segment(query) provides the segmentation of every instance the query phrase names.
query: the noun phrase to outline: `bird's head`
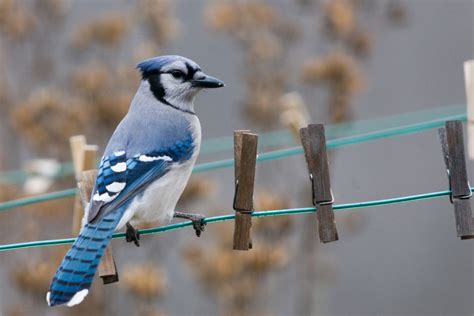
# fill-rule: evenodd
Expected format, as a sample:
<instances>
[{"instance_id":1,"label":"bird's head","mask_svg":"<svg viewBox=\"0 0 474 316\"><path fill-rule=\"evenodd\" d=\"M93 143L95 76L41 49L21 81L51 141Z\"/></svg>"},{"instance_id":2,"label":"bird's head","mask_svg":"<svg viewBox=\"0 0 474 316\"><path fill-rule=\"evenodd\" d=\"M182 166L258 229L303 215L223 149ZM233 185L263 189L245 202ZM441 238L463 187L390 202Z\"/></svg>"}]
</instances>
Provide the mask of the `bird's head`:
<instances>
[{"instance_id":1,"label":"bird's head","mask_svg":"<svg viewBox=\"0 0 474 316\"><path fill-rule=\"evenodd\" d=\"M171 104L179 107L183 104L192 104L197 93L203 89L224 87L224 83L218 79L205 74L201 69L200 66L193 61L184 57L173 55L168 55L148 59L138 64L137 67L141 72L143 80L149 83L150 89L156 98L164 103Z\"/></svg>"}]
</instances>

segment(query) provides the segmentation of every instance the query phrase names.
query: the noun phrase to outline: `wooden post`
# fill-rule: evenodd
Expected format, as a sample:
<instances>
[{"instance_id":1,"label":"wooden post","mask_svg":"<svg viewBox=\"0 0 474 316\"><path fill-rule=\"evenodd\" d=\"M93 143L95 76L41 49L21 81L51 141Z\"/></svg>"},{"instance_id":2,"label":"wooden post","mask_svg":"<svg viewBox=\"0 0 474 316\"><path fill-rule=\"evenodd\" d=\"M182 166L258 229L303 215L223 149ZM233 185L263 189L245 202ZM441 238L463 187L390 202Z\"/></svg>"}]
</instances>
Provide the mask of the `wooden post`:
<instances>
[{"instance_id":1,"label":"wooden post","mask_svg":"<svg viewBox=\"0 0 474 316\"><path fill-rule=\"evenodd\" d=\"M114 283L119 281L118 273L116 269L116 265L114 259L112 255L112 247L110 243L105 251L98 268L99 272L99 275L102 279L104 284ZM89 170L81 172L81 182L79 182L79 187L81 199L85 209L87 207L91 197L92 192L96 179L97 173L97 169Z\"/></svg>"},{"instance_id":2,"label":"wooden post","mask_svg":"<svg viewBox=\"0 0 474 316\"><path fill-rule=\"evenodd\" d=\"M72 158L76 178L78 177L83 170L83 156L82 152L83 148L86 144L86 137L83 135L76 135L69 138L70 143Z\"/></svg>"},{"instance_id":3,"label":"wooden post","mask_svg":"<svg viewBox=\"0 0 474 316\"><path fill-rule=\"evenodd\" d=\"M324 243L338 240L338 234L335 222L335 218L332 206L333 202L333 198L330 185L329 168L326 147L326 142L325 138L324 125L320 124L311 124L305 128L301 128L300 133L301 139L305 154L312 187L313 199L313 203L317 208L317 215L320 241Z\"/></svg>"},{"instance_id":4,"label":"wooden post","mask_svg":"<svg viewBox=\"0 0 474 316\"><path fill-rule=\"evenodd\" d=\"M258 135L249 133L249 131L234 131L235 189L234 203L233 207L236 212L233 241L233 250L248 250L252 248L251 233L251 221L253 210L253 197L256 162L257 153Z\"/></svg>"},{"instance_id":5,"label":"wooden post","mask_svg":"<svg viewBox=\"0 0 474 316\"><path fill-rule=\"evenodd\" d=\"M461 121L447 121L444 128L439 129L440 139L442 147L443 155L446 166L451 194L450 199L454 206L457 236L463 239L469 239L474 238L474 228L472 216L472 212L469 199L472 194L470 190L467 174L464 150L463 131Z\"/></svg>"},{"instance_id":6,"label":"wooden post","mask_svg":"<svg viewBox=\"0 0 474 316\"><path fill-rule=\"evenodd\" d=\"M83 144L80 148L76 149L78 151L76 161L79 161L81 165L78 168L79 172L76 177L79 184L82 179L82 171L87 170L96 169L98 146L96 145L91 145ZM77 235L82 227L82 219L84 215L84 210L83 205L78 195L76 198L74 207L73 220L73 234ZM73 148L72 144L71 146L72 150ZM95 184L93 182L92 186ZM90 190L92 191L92 187Z\"/></svg>"},{"instance_id":7,"label":"wooden post","mask_svg":"<svg viewBox=\"0 0 474 316\"><path fill-rule=\"evenodd\" d=\"M86 144L86 137L83 135L78 135L70 137L69 142L70 140L71 153L74 169L76 181L79 183L80 181L80 175L83 170L84 161L84 157L83 148ZM83 211L80 198L77 194L74 203L73 213L73 217L72 230L73 235L77 235L81 227L81 223Z\"/></svg>"},{"instance_id":8,"label":"wooden post","mask_svg":"<svg viewBox=\"0 0 474 316\"><path fill-rule=\"evenodd\" d=\"M465 84L466 88L467 104L467 134L468 150L469 158L474 161L474 60L469 60L464 63Z\"/></svg>"}]
</instances>

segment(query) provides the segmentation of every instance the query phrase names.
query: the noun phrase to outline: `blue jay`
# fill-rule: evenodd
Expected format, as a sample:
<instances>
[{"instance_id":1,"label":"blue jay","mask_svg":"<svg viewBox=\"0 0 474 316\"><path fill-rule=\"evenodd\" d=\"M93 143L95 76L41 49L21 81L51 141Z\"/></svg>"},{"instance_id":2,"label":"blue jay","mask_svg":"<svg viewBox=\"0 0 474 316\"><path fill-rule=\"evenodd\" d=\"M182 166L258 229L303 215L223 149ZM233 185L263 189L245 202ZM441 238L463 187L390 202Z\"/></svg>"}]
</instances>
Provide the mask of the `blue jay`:
<instances>
[{"instance_id":1,"label":"blue jay","mask_svg":"<svg viewBox=\"0 0 474 316\"><path fill-rule=\"evenodd\" d=\"M174 208L187 183L199 152L201 140L201 129L199 120L194 110L194 100L197 93L203 89L224 87L224 82L205 74L195 62L180 56L169 55L152 58L139 63L137 67L141 72L142 80L128 112L116 129L108 143L99 167L97 178L85 216L81 232L64 258L53 279L46 297L49 306L64 304L72 306L80 303L87 295L100 260L111 238L114 231L126 226L126 240L139 245L138 231L132 226L141 223L178 217L192 220L198 237L203 228L203 215L174 212Z\"/></svg>"}]
</instances>

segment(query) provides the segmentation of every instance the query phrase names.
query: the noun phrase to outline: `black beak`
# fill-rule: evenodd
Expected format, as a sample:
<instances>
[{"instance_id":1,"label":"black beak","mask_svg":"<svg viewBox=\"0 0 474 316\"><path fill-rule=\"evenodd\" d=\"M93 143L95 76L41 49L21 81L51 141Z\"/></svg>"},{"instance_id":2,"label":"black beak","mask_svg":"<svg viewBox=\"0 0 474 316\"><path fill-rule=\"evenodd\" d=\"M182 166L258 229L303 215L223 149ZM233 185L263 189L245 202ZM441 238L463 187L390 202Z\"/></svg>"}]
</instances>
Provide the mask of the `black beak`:
<instances>
[{"instance_id":1,"label":"black beak","mask_svg":"<svg viewBox=\"0 0 474 316\"><path fill-rule=\"evenodd\" d=\"M218 88L223 87L226 85L222 81L216 78L206 75L202 77L197 79L191 80L191 82L193 87L204 88Z\"/></svg>"}]
</instances>

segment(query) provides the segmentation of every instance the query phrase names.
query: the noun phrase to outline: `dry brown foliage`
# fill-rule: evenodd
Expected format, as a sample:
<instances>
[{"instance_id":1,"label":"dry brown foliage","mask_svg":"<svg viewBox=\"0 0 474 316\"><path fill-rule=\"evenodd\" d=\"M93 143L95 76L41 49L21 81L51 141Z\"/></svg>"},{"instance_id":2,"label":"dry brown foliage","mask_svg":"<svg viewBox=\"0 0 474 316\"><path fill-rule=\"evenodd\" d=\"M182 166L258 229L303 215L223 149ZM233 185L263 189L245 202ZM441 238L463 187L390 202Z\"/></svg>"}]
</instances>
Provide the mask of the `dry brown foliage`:
<instances>
[{"instance_id":1,"label":"dry brown foliage","mask_svg":"<svg viewBox=\"0 0 474 316\"><path fill-rule=\"evenodd\" d=\"M179 26L178 22L173 15L171 1L167 0L140 0L138 3L138 14L150 35L152 41L158 44L158 47L164 46L177 36L179 30Z\"/></svg>"},{"instance_id":2,"label":"dry brown foliage","mask_svg":"<svg viewBox=\"0 0 474 316\"><path fill-rule=\"evenodd\" d=\"M399 0L391 0L388 5L387 8L387 15L390 21L396 25L400 25L406 22L407 21L408 13L406 8L404 4Z\"/></svg>"},{"instance_id":3,"label":"dry brown foliage","mask_svg":"<svg viewBox=\"0 0 474 316\"><path fill-rule=\"evenodd\" d=\"M308 125L311 118L309 114L308 109L304 100L300 94L296 92L292 92L283 95L279 100L279 106L281 110L279 118L280 122L285 126L290 129L293 135L294 139L299 140L300 136L300 129Z\"/></svg>"},{"instance_id":4,"label":"dry brown foliage","mask_svg":"<svg viewBox=\"0 0 474 316\"><path fill-rule=\"evenodd\" d=\"M136 87L138 79L138 75L132 67L133 72L125 70L122 66L112 67L98 61L92 61L82 66L72 73L72 82L75 91L70 93L77 93L78 98L81 98L86 106L82 110L91 120L97 122L93 125L108 129L113 129L124 116L127 112L131 101L133 97L133 91ZM131 83L133 79L133 88Z\"/></svg>"},{"instance_id":5,"label":"dry brown foliage","mask_svg":"<svg viewBox=\"0 0 474 316\"><path fill-rule=\"evenodd\" d=\"M86 121L84 109L84 105L80 100L69 97L64 97L60 91L52 89L42 89L32 93L29 97L27 101L14 108L11 118L18 132L24 136L38 150L45 151L58 144L66 144L69 137L80 132ZM68 100L67 104L63 101Z\"/></svg>"},{"instance_id":6,"label":"dry brown foliage","mask_svg":"<svg viewBox=\"0 0 474 316\"><path fill-rule=\"evenodd\" d=\"M325 25L327 29L331 34L335 36L342 37L349 35L353 31L356 26L354 11L352 1L348 0L332 0L326 2L325 8Z\"/></svg>"},{"instance_id":7,"label":"dry brown foliage","mask_svg":"<svg viewBox=\"0 0 474 316\"><path fill-rule=\"evenodd\" d=\"M218 297L224 304L232 306L234 309L239 310L254 299L254 295L266 274L275 269L281 268L287 264L288 260L287 253L283 248L261 242L259 242L258 249L253 249L249 252L239 252L232 250L232 247L220 247L207 250L203 252L195 247L188 248L185 252L185 258L191 266L205 288Z\"/></svg>"},{"instance_id":8,"label":"dry brown foliage","mask_svg":"<svg viewBox=\"0 0 474 316\"><path fill-rule=\"evenodd\" d=\"M43 294L47 292L51 277L55 272L57 268L57 264L46 261L42 261L40 262L36 262L28 265L24 265L17 268L14 272L14 278L17 285L24 291L33 292L39 294Z\"/></svg>"},{"instance_id":9,"label":"dry brown foliage","mask_svg":"<svg viewBox=\"0 0 474 316\"><path fill-rule=\"evenodd\" d=\"M145 307L141 306L138 311L137 315L144 316L167 316L168 314L161 310L159 310L155 308Z\"/></svg>"},{"instance_id":10,"label":"dry brown foliage","mask_svg":"<svg viewBox=\"0 0 474 316\"><path fill-rule=\"evenodd\" d=\"M133 93L125 91L121 92L117 92L116 94L103 95L96 99L94 104L90 109L92 113L99 120L98 124L104 128L111 129L115 128L118 124L123 118L127 112L129 108L130 103L133 97Z\"/></svg>"},{"instance_id":11,"label":"dry brown foliage","mask_svg":"<svg viewBox=\"0 0 474 316\"><path fill-rule=\"evenodd\" d=\"M332 122L340 122L348 118L351 112L349 107L351 100L355 93L359 92L363 84L363 80L360 68L357 62L349 55L341 52L337 52L321 58L314 58L307 60L302 69L301 77L304 82L311 84L324 84L328 86L330 90L329 110Z\"/></svg>"},{"instance_id":12,"label":"dry brown foliage","mask_svg":"<svg viewBox=\"0 0 474 316\"><path fill-rule=\"evenodd\" d=\"M88 97L97 97L109 84L109 70L105 64L98 61L93 61L78 68L72 75L73 83L78 93Z\"/></svg>"},{"instance_id":13,"label":"dry brown foliage","mask_svg":"<svg viewBox=\"0 0 474 316\"><path fill-rule=\"evenodd\" d=\"M144 263L125 267L121 273L121 280L120 284L128 291L137 296L146 299L156 299L164 295L166 291L166 274L153 263Z\"/></svg>"},{"instance_id":14,"label":"dry brown foliage","mask_svg":"<svg viewBox=\"0 0 474 316\"><path fill-rule=\"evenodd\" d=\"M216 190L216 184L210 179L206 177L202 176L192 176L189 181L182 195L181 196L180 201L186 203L196 199L208 197L213 194Z\"/></svg>"},{"instance_id":15,"label":"dry brown foliage","mask_svg":"<svg viewBox=\"0 0 474 316\"><path fill-rule=\"evenodd\" d=\"M108 48L117 48L125 38L128 31L129 25L125 16L115 13L109 13L109 14L95 19L81 25L74 35L72 42L73 47L77 49L87 49L93 44L94 44Z\"/></svg>"},{"instance_id":16,"label":"dry brown foliage","mask_svg":"<svg viewBox=\"0 0 474 316\"><path fill-rule=\"evenodd\" d=\"M294 221L291 216L276 216L276 217L256 219L253 222L252 229L258 236L265 236L265 239L271 240L275 242L280 239L287 237L293 227ZM255 205L256 210L274 210L285 209L289 207L289 200L284 196L272 193L268 191L264 191L256 194Z\"/></svg>"},{"instance_id":17,"label":"dry brown foliage","mask_svg":"<svg viewBox=\"0 0 474 316\"><path fill-rule=\"evenodd\" d=\"M26 38L34 29L37 22L35 17L32 12L27 9L23 2L19 1L11 0L0 0L0 31L4 33L7 37L11 39L18 40Z\"/></svg>"},{"instance_id":18,"label":"dry brown foliage","mask_svg":"<svg viewBox=\"0 0 474 316\"><path fill-rule=\"evenodd\" d=\"M358 56L362 57L366 57L370 56L371 53L373 48L372 39L369 33L365 32L363 32L357 31L359 32L352 33L349 38L349 44L353 52Z\"/></svg>"},{"instance_id":19,"label":"dry brown foliage","mask_svg":"<svg viewBox=\"0 0 474 316\"><path fill-rule=\"evenodd\" d=\"M24 309L24 305L20 304L13 304L7 306L5 312L5 316L26 316L27 314Z\"/></svg>"},{"instance_id":20,"label":"dry brown foliage","mask_svg":"<svg viewBox=\"0 0 474 316\"><path fill-rule=\"evenodd\" d=\"M40 0L42 1L35 3L37 4L37 8L44 11L48 16L48 18L57 19L63 18L69 11L70 7L71 9L72 0Z\"/></svg>"},{"instance_id":21,"label":"dry brown foliage","mask_svg":"<svg viewBox=\"0 0 474 316\"><path fill-rule=\"evenodd\" d=\"M227 33L244 49L244 67L243 77L246 87L246 95L244 100L245 113L256 122L267 125L273 125L278 114L275 110L275 102L283 92L286 87L287 78L285 71L285 57L290 43L298 37L300 32L296 24L282 15L271 5L265 1L215 1L206 8L205 19L208 25L213 29Z\"/></svg>"},{"instance_id":22,"label":"dry brown foliage","mask_svg":"<svg viewBox=\"0 0 474 316\"><path fill-rule=\"evenodd\" d=\"M215 245L207 245L204 249L192 244L184 250L184 257L192 270L206 290L216 296L228 310L236 315L245 315L255 300L255 295L266 277L271 272L284 267L289 261L285 242L283 242L290 232L292 227L292 219L288 217L273 217L262 219L254 219L252 227L254 248L248 252L236 251L232 249L232 239L233 223L227 223L213 226L213 233L217 236ZM287 207L287 203L285 198L269 192L262 192L256 195L255 205L256 209L275 209Z\"/></svg>"},{"instance_id":23,"label":"dry brown foliage","mask_svg":"<svg viewBox=\"0 0 474 316\"><path fill-rule=\"evenodd\" d=\"M338 87L338 89L348 93L353 93L358 91L361 86L361 76L359 67L352 57L342 52L338 52L321 58L314 58L309 60L303 65L302 74L302 78L304 82L315 84L323 82L327 82Z\"/></svg>"},{"instance_id":24,"label":"dry brown foliage","mask_svg":"<svg viewBox=\"0 0 474 316\"><path fill-rule=\"evenodd\" d=\"M45 250L46 253L42 259L30 260L17 265L13 270L12 277L15 283L22 291L36 295L41 295L41 298L47 291L51 280L64 254L64 247L57 247L49 250Z\"/></svg>"}]
</instances>

